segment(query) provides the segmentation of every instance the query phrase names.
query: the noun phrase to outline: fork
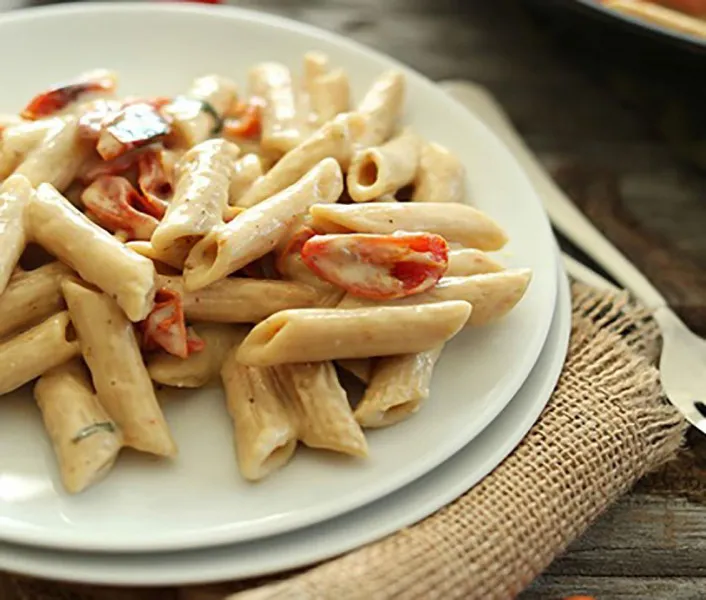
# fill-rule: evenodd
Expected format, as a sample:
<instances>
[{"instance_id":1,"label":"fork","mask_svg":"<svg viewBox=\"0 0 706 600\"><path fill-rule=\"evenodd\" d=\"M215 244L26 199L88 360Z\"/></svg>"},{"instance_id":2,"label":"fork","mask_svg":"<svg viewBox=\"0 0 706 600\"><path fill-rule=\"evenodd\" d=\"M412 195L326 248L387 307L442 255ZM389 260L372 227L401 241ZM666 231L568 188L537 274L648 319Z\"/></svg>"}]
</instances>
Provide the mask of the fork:
<instances>
[{"instance_id":1,"label":"fork","mask_svg":"<svg viewBox=\"0 0 706 600\"><path fill-rule=\"evenodd\" d=\"M524 170L544 204L554 226L622 285L652 313L661 331L663 342L659 366L662 386L668 399L694 427L706 434L706 341L692 332L669 306L666 300L650 282L619 250L612 245L584 215L561 191L521 139L499 105L487 90L480 86L466 81L447 81L440 84L444 90L480 118L504 143ZM569 272L574 273L580 278L596 284L611 285L597 274L572 259L565 259Z\"/></svg>"}]
</instances>

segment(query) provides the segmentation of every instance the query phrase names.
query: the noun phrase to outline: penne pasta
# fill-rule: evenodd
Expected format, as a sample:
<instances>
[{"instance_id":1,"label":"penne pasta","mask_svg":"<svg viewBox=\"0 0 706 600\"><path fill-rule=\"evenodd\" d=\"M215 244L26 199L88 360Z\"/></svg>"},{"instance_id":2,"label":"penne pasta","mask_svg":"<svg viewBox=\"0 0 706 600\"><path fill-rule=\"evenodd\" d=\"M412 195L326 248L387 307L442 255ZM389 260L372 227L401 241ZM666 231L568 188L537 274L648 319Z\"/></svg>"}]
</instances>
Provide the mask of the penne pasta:
<instances>
[{"instance_id":1,"label":"penne pasta","mask_svg":"<svg viewBox=\"0 0 706 600\"><path fill-rule=\"evenodd\" d=\"M85 280L97 286L114 298L132 322L144 319L151 309L155 291L154 286L155 269L151 261L130 250L107 232L91 221L70 203L49 184L40 184L28 209L30 233L33 239L62 261L73 268Z\"/></svg>"},{"instance_id":2,"label":"penne pasta","mask_svg":"<svg viewBox=\"0 0 706 600\"><path fill-rule=\"evenodd\" d=\"M39 377L34 392L67 492L80 493L108 473L123 446L169 458L178 450L155 393L155 384L188 389L207 387L220 375L233 425L237 465L244 479L256 482L289 462L299 443L362 458L369 454L363 427L386 427L407 418L428 398L434 367L445 344L467 325L482 325L503 317L522 299L532 277L529 269L505 269L488 253L504 247L508 236L490 216L465 204L465 165L442 145L421 138L404 124L405 76L396 69L380 74L359 103L352 102L349 75L321 52L307 52L298 82L283 63L261 62L248 71L248 96L239 97L234 81L214 74L196 78L183 96L114 97L116 75L99 70L37 93L18 116L0 114L0 395ZM339 377L344 369L366 384L364 396L353 411Z\"/></svg>"},{"instance_id":3,"label":"penne pasta","mask_svg":"<svg viewBox=\"0 0 706 600\"><path fill-rule=\"evenodd\" d=\"M249 85L252 96L260 98L264 101L261 118L261 145L266 149L287 153L296 147L302 141L293 84L290 72L284 65L272 62L266 62L255 66L249 72Z\"/></svg>"},{"instance_id":4,"label":"penne pasta","mask_svg":"<svg viewBox=\"0 0 706 600\"><path fill-rule=\"evenodd\" d=\"M340 384L333 364L328 361L323 362L280 365L275 370L288 402L288 406L295 417L299 439L309 447L330 450L358 457L368 457L368 447L365 437L351 410L345 391Z\"/></svg>"},{"instance_id":5,"label":"penne pasta","mask_svg":"<svg viewBox=\"0 0 706 600\"><path fill-rule=\"evenodd\" d=\"M410 200L417 202L463 202L465 197L465 170L461 161L444 147L435 143L426 143L421 147L420 160L414 182L414 190Z\"/></svg>"},{"instance_id":6,"label":"penne pasta","mask_svg":"<svg viewBox=\"0 0 706 600\"><path fill-rule=\"evenodd\" d=\"M305 93L310 95L315 80L329 72L329 61L328 57L325 53L316 51L306 52L303 58L303 79L302 86Z\"/></svg>"},{"instance_id":7,"label":"penne pasta","mask_svg":"<svg viewBox=\"0 0 706 600\"><path fill-rule=\"evenodd\" d=\"M488 251L497 250L503 247L507 241L506 233L488 216L479 210L463 204L435 203L393 203L386 202L348 205L313 205L310 210L313 228L321 233L351 232L362 233L391 234L397 231L422 231L440 235L450 243L458 243L464 246Z\"/></svg>"},{"instance_id":8,"label":"penne pasta","mask_svg":"<svg viewBox=\"0 0 706 600\"><path fill-rule=\"evenodd\" d=\"M384 73L377 78L358 106L357 111L366 118L366 131L360 141L366 146L377 146L388 140L392 135L401 116L405 93L405 80L401 72L392 70Z\"/></svg>"},{"instance_id":9,"label":"penne pasta","mask_svg":"<svg viewBox=\"0 0 706 600\"><path fill-rule=\"evenodd\" d=\"M443 277L434 288L423 293L396 300L384 301L386 306L415 306L448 301L462 301L470 303L474 308L468 322L469 326L480 326L499 320L512 310L523 297L531 279L531 271L527 269L512 269L500 272L481 274L465 277ZM379 306L379 303L347 294L337 307L348 309L367 306Z\"/></svg>"},{"instance_id":10,"label":"penne pasta","mask_svg":"<svg viewBox=\"0 0 706 600\"><path fill-rule=\"evenodd\" d=\"M360 359L341 359L336 361L336 364L343 369L355 376L359 380L364 383L368 384L372 375L373 363L372 359L362 358Z\"/></svg>"},{"instance_id":11,"label":"penne pasta","mask_svg":"<svg viewBox=\"0 0 706 600\"><path fill-rule=\"evenodd\" d=\"M110 471L122 446L122 434L97 399L85 369L79 360L74 360L42 374L34 388L34 396L42 414L45 428L50 439L59 465L62 482L66 490L72 494L79 493L100 480Z\"/></svg>"},{"instance_id":12,"label":"penne pasta","mask_svg":"<svg viewBox=\"0 0 706 600\"><path fill-rule=\"evenodd\" d=\"M345 171L354 152L355 140L362 130L364 122L358 114L345 114L326 124L299 146L287 154L269 171L254 183L238 202L240 206L251 207L269 198L296 182L319 163L329 157L335 158Z\"/></svg>"},{"instance_id":13,"label":"penne pasta","mask_svg":"<svg viewBox=\"0 0 706 600\"><path fill-rule=\"evenodd\" d=\"M200 388L219 376L227 354L233 346L238 345L247 334L247 328L220 324L199 323L193 327L198 337L203 341L205 345L202 351L191 353L185 360L164 351L160 351L147 357L147 368L151 378L155 382L165 385L181 388Z\"/></svg>"},{"instance_id":14,"label":"penne pasta","mask_svg":"<svg viewBox=\"0 0 706 600\"><path fill-rule=\"evenodd\" d=\"M337 309L298 309L281 311L255 326L240 346L237 357L244 364L255 366L267 366L297 362L312 362L351 358L362 358L421 352L433 349L454 336L466 323L471 313L471 306L466 302L452 301L417 306L371 307L346 310Z\"/></svg>"},{"instance_id":15,"label":"penne pasta","mask_svg":"<svg viewBox=\"0 0 706 600\"><path fill-rule=\"evenodd\" d=\"M184 148L189 148L206 140L221 129L223 116L236 98L236 86L234 82L227 78L216 75L207 75L195 79L186 95L178 98L164 108L163 112L172 120L172 132L170 137L174 145Z\"/></svg>"},{"instance_id":16,"label":"penne pasta","mask_svg":"<svg viewBox=\"0 0 706 600\"><path fill-rule=\"evenodd\" d=\"M326 73L322 74L314 78L311 82L308 89L309 103L309 125L315 128L320 127L325 123L332 120L337 116L348 111L350 107L350 91L349 80L345 70L338 68Z\"/></svg>"},{"instance_id":17,"label":"penne pasta","mask_svg":"<svg viewBox=\"0 0 706 600\"><path fill-rule=\"evenodd\" d=\"M75 338L68 313L64 311L49 318L38 325L16 336L0 343L0 364L3 368L0 372L0 395L6 394L18 388L53 368L58 366L79 355L79 345Z\"/></svg>"},{"instance_id":18,"label":"penne pasta","mask_svg":"<svg viewBox=\"0 0 706 600\"><path fill-rule=\"evenodd\" d=\"M2 130L2 143L0 147L0 179L4 179L11 174L33 149L39 145L51 131L55 133L63 127L64 121L59 118L49 118L36 121L21 121Z\"/></svg>"},{"instance_id":19,"label":"penne pasta","mask_svg":"<svg viewBox=\"0 0 706 600\"><path fill-rule=\"evenodd\" d=\"M355 202L367 202L384 195L392 193L414 181L419 162L420 141L417 136L409 131L405 132L381 146L363 149L355 154L351 163L347 176L347 185L348 193Z\"/></svg>"},{"instance_id":20,"label":"penne pasta","mask_svg":"<svg viewBox=\"0 0 706 600\"><path fill-rule=\"evenodd\" d=\"M57 128L50 130L44 138L26 157L15 172L26 177L34 187L40 184L49 184L61 191L65 190L77 175L81 166L91 153L91 148L89 143L79 135L78 117L68 115Z\"/></svg>"},{"instance_id":21,"label":"penne pasta","mask_svg":"<svg viewBox=\"0 0 706 600\"><path fill-rule=\"evenodd\" d=\"M159 274L166 269L169 273L175 273L181 271L188 252L188 247L172 247L163 252L157 251L149 241L134 240L124 243L126 247L140 255L153 261L156 270Z\"/></svg>"},{"instance_id":22,"label":"penne pasta","mask_svg":"<svg viewBox=\"0 0 706 600\"><path fill-rule=\"evenodd\" d=\"M272 280L265 280L246 278L226 278L196 291L186 292L182 276L157 276L158 287L165 287L181 293L185 315L189 320L223 323L256 323L284 309L315 307L320 301L320 292L303 283Z\"/></svg>"},{"instance_id":23,"label":"penne pasta","mask_svg":"<svg viewBox=\"0 0 706 600\"><path fill-rule=\"evenodd\" d=\"M272 370L245 366L237 361L235 348L228 353L221 373L226 395L228 410L234 424L234 438L236 455L240 472L244 478L253 481L260 480L286 464L292 457L297 445L297 434L296 427L279 396L276 379Z\"/></svg>"},{"instance_id":24,"label":"penne pasta","mask_svg":"<svg viewBox=\"0 0 706 600\"><path fill-rule=\"evenodd\" d=\"M100 402L123 432L125 445L154 455L172 457L178 452L156 397L153 386L142 358L133 326L127 319L119 307L108 295L88 288L76 282L64 281L62 288L79 339L81 351L90 371Z\"/></svg>"},{"instance_id":25,"label":"penne pasta","mask_svg":"<svg viewBox=\"0 0 706 600\"><path fill-rule=\"evenodd\" d=\"M452 249L448 254L448 266L444 277L467 276L488 273L492 273L502 271L504 267L498 263L483 251L472 248Z\"/></svg>"},{"instance_id":26,"label":"penne pasta","mask_svg":"<svg viewBox=\"0 0 706 600\"><path fill-rule=\"evenodd\" d=\"M0 297L6 288L12 274L25 248L28 236L25 221L25 211L34 192L29 181L21 175L12 175L1 184L0 189Z\"/></svg>"},{"instance_id":27,"label":"penne pasta","mask_svg":"<svg viewBox=\"0 0 706 600\"><path fill-rule=\"evenodd\" d=\"M223 216L228 203L231 170L239 152L238 147L224 139L212 139L201 143L187 151L176 166L176 184L174 196L168 207L165 215L153 233L150 241L154 249L163 254L169 253L175 248L190 248L214 228L223 223Z\"/></svg>"},{"instance_id":28,"label":"penne pasta","mask_svg":"<svg viewBox=\"0 0 706 600\"><path fill-rule=\"evenodd\" d=\"M274 249L286 235L293 222L314 204L335 202L341 194L343 185L340 167L331 157L320 162L296 183L256 206L246 211L224 226L215 229L193 248L185 262L184 279L186 289L190 291L202 288L240 269Z\"/></svg>"},{"instance_id":29,"label":"penne pasta","mask_svg":"<svg viewBox=\"0 0 706 600\"><path fill-rule=\"evenodd\" d=\"M355 410L355 418L362 427L371 428L385 427L398 423L417 411L421 403L427 399L434 367L444 346L440 346L425 352L380 358L376 363L364 395Z\"/></svg>"},{"instance_id":30,"label":"penne pasta","mask_svg":"<svg viewBox=\"0 0 706 600\"><path fill-rule=\"evenodd\" d=\"M240 199L245 195L252 186L264 173L263 165L260 157L256 154L251 153L245 155L234 163L230 178L229 203L233 205L239 204Z\"/></svg>"},{"instance_id":31,"label":"penne pasta","mask_svg":"<svg viewBox=\"0 0 706 600\"><path fill-rule=\"evenodd\" d=\"M71 269L59 262L54 262L28 272L21 272L13 275L5 291L0 297L0 340L10 334L33 325L66 308L61 291L61 281L72 274Z\"/></svg>"}]
</instances>

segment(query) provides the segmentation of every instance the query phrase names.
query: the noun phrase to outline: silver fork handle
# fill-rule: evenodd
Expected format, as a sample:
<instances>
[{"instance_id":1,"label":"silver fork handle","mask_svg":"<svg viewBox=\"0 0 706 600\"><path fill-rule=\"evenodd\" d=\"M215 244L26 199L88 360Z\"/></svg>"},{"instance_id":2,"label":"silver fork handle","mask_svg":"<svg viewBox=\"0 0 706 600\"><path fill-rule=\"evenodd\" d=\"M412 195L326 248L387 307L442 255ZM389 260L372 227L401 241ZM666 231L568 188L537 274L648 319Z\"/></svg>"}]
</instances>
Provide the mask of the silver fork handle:
<instances>
[{"instance_id":1,"label":"silver fork handle","mask_svg":"<svg viewBox=\"0 0 706 600\"><path fill-rule=\"evenodd\" d=\"M442 84L443 88L463 104L471 108L495 133L505 144L524 169L541 198L552 222L564 235L590 256L627 289L646 307L654 311L667 305L666 300L641 272L616 248L612 245L555 184L521 139L497 102L481 87L466 81L449 81Z\"/></svg>"}]
</instances>

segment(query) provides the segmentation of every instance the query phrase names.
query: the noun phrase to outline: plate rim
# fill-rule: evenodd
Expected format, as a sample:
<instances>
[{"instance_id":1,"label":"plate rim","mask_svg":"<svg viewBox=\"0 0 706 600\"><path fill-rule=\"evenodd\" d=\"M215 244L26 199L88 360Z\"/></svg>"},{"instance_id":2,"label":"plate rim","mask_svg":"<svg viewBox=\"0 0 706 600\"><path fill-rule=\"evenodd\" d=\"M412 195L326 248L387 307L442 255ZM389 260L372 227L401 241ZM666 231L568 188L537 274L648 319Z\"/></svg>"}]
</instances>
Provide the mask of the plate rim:
<instances>
[{"instance_id":1,"label":"plate rim","mask_svg":"<svg viewBox=\"0 0 706 600\"><path fill-rule=\"evenodd\" d=\"M148 540L123 539L106 541L95 537L68 535L66 531L47 533L46 527L38 530L33 525L0 523L0 541L48 548L102 552L126 552L149 553L219 546L265 538L304 528L336 518L376 501L400 489L424 475L452 456L484 430L509 403L523 384L537 360L546 341L557 299L556 278L552 292L552 310L547 310L531 351L526 353L518 371L524 373L505 384L503 394L508 400L503 403L494 403L491 409L484 410L480 418L473 420L473 426L465 436L459 436L455 444L444 446L445 451L428 456L404 477L392 478L384 485L376 486L375 491L350 497L342 507L332 507L323 513L289 516L267 519L265 524L256 522L244 527L225 524L205 530L184 532ZM515 171L513 176L524 186L528 202L531 194L545 227L544 237L551 243L552 235L548 217L529 179L506 146L482 120L422 73L383 53L337 34L288 18L239 7L165 4L125 4L110 2L46 6L25 9L0 16L0 30L9 22L88 12L110 14L114 11L126 14L157 13L232 14L235 21L253 21L301 33L316 39L323 39L357 54L361 54L378 62L396 66L421 84L432 88L461 109L466 118L475 122L475 126L485 129L488 138L506 157L507 169Z\"/></svg>"}]
</instances>

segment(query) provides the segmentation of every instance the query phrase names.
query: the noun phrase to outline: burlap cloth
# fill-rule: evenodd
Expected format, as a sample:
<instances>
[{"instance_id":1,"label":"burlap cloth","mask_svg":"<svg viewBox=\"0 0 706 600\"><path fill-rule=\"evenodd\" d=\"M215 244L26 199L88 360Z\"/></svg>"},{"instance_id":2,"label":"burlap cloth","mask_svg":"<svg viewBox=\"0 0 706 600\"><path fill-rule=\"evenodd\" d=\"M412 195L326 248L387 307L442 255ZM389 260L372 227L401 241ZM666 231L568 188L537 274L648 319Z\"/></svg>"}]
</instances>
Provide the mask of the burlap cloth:
<instances>
[{"instance_id":1,"label":"burlap cloth","mask_svg":"<svg viewBox=\"0 0 706 600\"><path fill-rule=\"evenodd\" d=\"M555 392L543 414L517 449L490 475L456 501L420 523L346 555L312 568L271 578L184 589L111 589L52 583L9 575L0 576L0 598L30 600L110 600L135 599L222 600L230 594L229 600L273 600L482 599L513 599L612 502L632 487L641 476L673 457L681 443L684 425L679 415L661 396L654 361L659 340L654 322L623 295L603 294L579 284L573 284L573 326L568 358Z\"/></svg>"}]
</instances>

